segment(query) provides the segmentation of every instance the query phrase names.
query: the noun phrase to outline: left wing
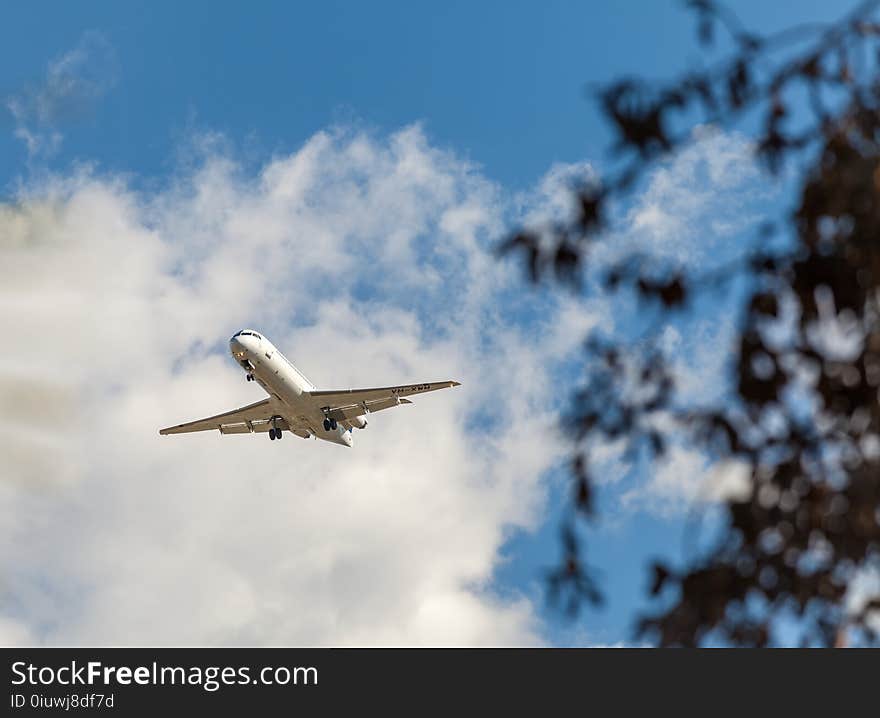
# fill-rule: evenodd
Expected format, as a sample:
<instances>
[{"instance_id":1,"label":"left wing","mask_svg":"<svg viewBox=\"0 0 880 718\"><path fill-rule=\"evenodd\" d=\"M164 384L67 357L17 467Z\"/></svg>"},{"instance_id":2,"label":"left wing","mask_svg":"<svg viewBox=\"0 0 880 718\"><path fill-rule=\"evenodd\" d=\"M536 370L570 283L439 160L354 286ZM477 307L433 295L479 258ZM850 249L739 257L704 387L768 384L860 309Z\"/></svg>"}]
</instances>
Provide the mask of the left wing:
<instances>
[{"instance_id":1,"label":"left wing","mask_svg":"<svg viewBox=\"0 0 880 718\"><path fill-rule=\"evenodd\" d=\"M270 397L256 403L214 416L162 429L158 432L163 435L204 431L216 429L225 434L234 433L249 433L255 431L267 431L274 414L270 406ZM276 424L279 428L288 429L287 423L282 419L276 419Z\"/></svg>"},{"instance_id":2,"label":"left wing","mask_svg":"<svg viewBox=\"0 0 880 718\"><path fill-rule=\"evenodd\" d=\"M309 394L320 403L321 407L327 409L329 417L339 420L345 420L368 412L372 412L411 402L406 397L461 385L458 381L446 381L375 388L322 391L313 391Z\"/></svg>"}]
</instances>

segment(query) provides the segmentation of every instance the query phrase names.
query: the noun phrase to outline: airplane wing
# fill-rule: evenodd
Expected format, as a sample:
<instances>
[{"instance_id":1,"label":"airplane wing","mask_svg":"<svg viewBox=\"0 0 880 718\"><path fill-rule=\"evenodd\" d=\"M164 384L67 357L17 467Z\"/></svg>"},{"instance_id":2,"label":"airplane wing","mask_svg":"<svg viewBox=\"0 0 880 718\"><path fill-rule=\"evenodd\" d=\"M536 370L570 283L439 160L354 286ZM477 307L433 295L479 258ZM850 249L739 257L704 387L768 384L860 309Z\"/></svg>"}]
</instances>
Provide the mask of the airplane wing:
<instances>
[{"instance_id":1,"label":"airplane wing","mask_svg":"<svg viewBox=\"0 0 880 718\"><path fill-rule=\"evenodd\" d=\"M413 403L404 397L461 385L458 381L446 381L375 388L320 391L311 391L310 396L319 401L322 407L327 409L329 417L338 420L350 419L362 414L378 411L402 404Z\"/></svg>"},{"instance_id":2,"label":"airplane wing","mask_svg":"<svg viewBox=\"0 0 880 718\"><path fill-rule=\"evenodd\" d=\"M274 414L270 406L270 397L238 409L214 416L162 429L158 432L163 435L214 430L219 430L222 434L241 433L249 433L255 431L268 431L271 420ZM279 428L288 429L287 423L282 419L277 419L276 424Z\"/></svg>"}]
</instances>

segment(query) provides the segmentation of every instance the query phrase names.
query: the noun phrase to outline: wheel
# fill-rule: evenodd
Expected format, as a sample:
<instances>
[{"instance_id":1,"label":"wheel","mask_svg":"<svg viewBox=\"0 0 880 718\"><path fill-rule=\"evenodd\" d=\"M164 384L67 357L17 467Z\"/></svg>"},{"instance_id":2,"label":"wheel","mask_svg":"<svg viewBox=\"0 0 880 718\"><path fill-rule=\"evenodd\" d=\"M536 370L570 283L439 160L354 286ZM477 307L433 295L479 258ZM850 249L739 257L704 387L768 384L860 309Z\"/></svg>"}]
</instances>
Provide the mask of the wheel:
<instances>
[{"instance_id":1,"label":"wheel","mask_svg":"<svg viewBox=\"0 0 880 718\"><path fill-rule=\"evenodd\" d=\"M283 435L282 433L282 429L280 428L276 428L275 431L276 439L281 440Z\"/></svg>"},{"instance_id":2,"label":"wheel","mask_svg":"<svg viewBox=\"0 0 880 718\"><path fill-rule=\"evenodd\" d=\"M325 431L330 431L331 427L331 420L325 418L323 424Z\"/></svg>"},{"instance_id":3,"label":"wheel","mask_svg":"<svg viewBox=\"0 0 880 718\"><path fill-rule=\"evenodd\" d=\"M269 432L269 436L270 440L275 440L276 437L274 428L270 428Z\"/></svg>"},{"instance_id":4,"label":"wheel","mask_svg":"<svg viewBox=\"0 0 880 718\"><path fill-rule=\"evenodd\" d=\"M248 382L253 381L253 375L249 374L247 374L246 377L246 379Z\"/></svg>"},{"instance_id":5,"label":"wheel","mask_svg":"<svg viewBox=\"0 0 880 718\"><path fill-rule=\"evenodd\" d=\"M329 419L330 427L334 432L337 429L338 425L336 420L334 419Z\"/></svg>"}]
</instances>

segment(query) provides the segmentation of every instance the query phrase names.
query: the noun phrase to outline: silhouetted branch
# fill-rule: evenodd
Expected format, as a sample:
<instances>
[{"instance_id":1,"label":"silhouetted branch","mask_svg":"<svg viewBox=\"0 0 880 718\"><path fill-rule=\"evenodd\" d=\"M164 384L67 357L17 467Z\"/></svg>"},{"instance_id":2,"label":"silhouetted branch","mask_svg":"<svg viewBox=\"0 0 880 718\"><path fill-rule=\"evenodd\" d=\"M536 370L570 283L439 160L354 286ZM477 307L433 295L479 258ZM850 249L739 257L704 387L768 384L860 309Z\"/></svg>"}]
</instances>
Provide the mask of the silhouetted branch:
<instances>
[{"instance_id":1,"label":"silhouetted branch","mask_svg":"<svg viewBox=\"0 0 880 718\"><path fill-rule=\"evenodd\" d=\"M734 278L743 279L736 351L731 363L732 393L718 406L688 406L682 398L668 360L649 335L633 345L594 336L587 343L586 377L567 419L576 443L572 467L576 514L588 519L594 515L592 451L613 441L632 459L659 460L673 443L687 439L713 457L733 462L750 477L747 495L724 501L727 525L718 543L681 571L658 561L652 568L651 594L663 608L639 620L636 633L665 645L698 645L708 640L758 646L772 642L774 620L781 615L798 616L806 644L838 645L850 635L875 642L880 599L869 599L855 612L845 604L849 585L860 572L880 569L880 216L880 26L877 1L866 2L834 24L799 26L765 38L747 31L731 12L711 0L691 0L702 44L714 43L719 25L735 45L732 54L718 64L664 85L625 77L597 90L596 101L617 136L612 150L623 164L604 181L576 189L579 210L570 221L521 230L500 248L525 257L532 281L552 279L574 288L588 269L598 274L600 290L611 294L629 291L667 316L687 311L700 295L727 285ZM589 266L591 249L608 234L612 204L626 197L660 158L679 151L692 141L694 125L706 122L727 126L748 115L760 118L752 142L757 154L772 173L799 157L803 162L799 202L793 213L761 226L757 247L744 256L701 273L639 251L601 268ZM575 612L579 600L598 604L600 593L584 562L576 530L568 525L563 533L564 563L548 577L551 593ZM793 235L786 250L770 250L770 238L787 228ZM846 352L833 342L842 333L848 337Z\"/></svg>"}]
</instances>

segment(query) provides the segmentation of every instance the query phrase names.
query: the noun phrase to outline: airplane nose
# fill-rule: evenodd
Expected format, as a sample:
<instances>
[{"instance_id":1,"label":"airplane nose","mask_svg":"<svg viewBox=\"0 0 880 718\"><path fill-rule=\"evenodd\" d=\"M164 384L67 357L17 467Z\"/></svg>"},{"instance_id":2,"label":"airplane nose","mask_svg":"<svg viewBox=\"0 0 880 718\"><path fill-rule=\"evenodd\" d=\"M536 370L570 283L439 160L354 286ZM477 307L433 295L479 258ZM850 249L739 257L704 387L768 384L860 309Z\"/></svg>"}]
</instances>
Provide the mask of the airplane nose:
<instances>
[{"instance_id":1,"label":"airplane nose","mask_svg":"<svg viewBox=\"0 0 880 718\"><path fill-rule=\"evenodd\" d=\"M237 336L231 338L229 342L230 348L231 353L237 358L243 357L245 352L245 348L243 344Z\"/></svg>"}]
</instances>

